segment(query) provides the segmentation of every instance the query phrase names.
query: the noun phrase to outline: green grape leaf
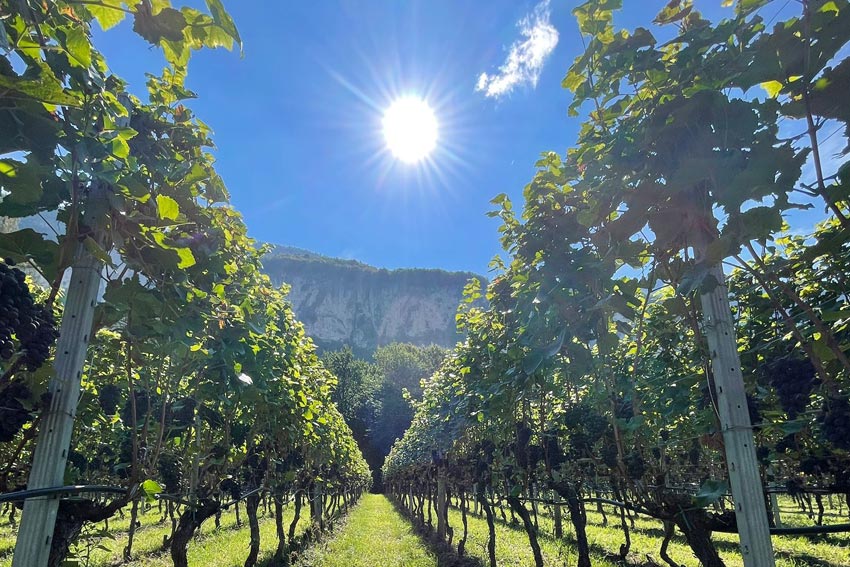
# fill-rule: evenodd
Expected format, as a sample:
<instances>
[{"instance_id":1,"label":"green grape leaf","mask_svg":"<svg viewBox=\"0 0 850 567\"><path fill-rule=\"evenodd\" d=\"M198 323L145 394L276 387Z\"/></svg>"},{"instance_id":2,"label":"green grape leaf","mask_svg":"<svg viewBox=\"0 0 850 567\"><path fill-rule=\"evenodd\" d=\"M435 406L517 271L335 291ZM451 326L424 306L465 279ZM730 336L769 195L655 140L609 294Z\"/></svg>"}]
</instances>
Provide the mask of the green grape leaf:
<instances>
[{"instance_id":1,"label":"green grape leaf","mask_svg":"<svg viewBox=\"0 0 850 567\"><path fill-rule=\"evenodd\" d=\"M59 254L59 245L55 242L48 240L41 234L32 229L29 228L10 233L0 233L0 257L8 257L20 263L30 261L34 262L45 277L52 280L56 273Z\"/></svg>"},{"instance_id":2,"label":"green grape leaf","mask_svg":"<svg viewBox=\"0 0 850 567\"><path fill-rule=\"evenodd\" d=\"M224 7L221 0L206 0L206 3L214 22L234 40L242 47L242 41L237 28L233 20Z\"/></svg>"},{"instance_id":3,"label":"green grape leaf","mask_svg":"<svg viewBox=\"0 0 850 567\"><path fill-rule=\"evenodd\" d=\"M90 67L92 63L92 46L89 37L82 27L71 27L66 29L65 34L65 45L69 58L70 64L84 68Z\"/></svg>"},{"instance_id":4,"label":"green grape leaf","mask_svg":"<svg viewBox=\"0 0 850 567\"><path fill-rule=\"evenodd\" d=\"M720 480L708 479L701 485L699 490L694 497L694 504L701 507L706 507L720 500L726 493L728 489L728 483L724 480Z\"/></svg>"},{"instance_id":5,"label":"green grape leaf","mask_svg":"<svg viewBox=\"0 0 850 567\"><path fill-rule=\"evenodd\" d=\"M86 7L91 14L97 21L101 28L106 31L112 28L125 19L126 13L123 6L126 3L121 0L99 0L99 4L87 4Z\"/></svg>"},{"instance_id":6,"label":"green grape leaf","mask_svg":"<svg viewBox=\"0 0 850 567\"><path fill-rule=\"evenodd\" d=\"M15 98L14 92L33 98L43 103L56 104L68 106L79 106L81 100L63 89L62 85L49 70L45 70L35 79L17 77L0 74L0 89L14 91L5 95L10 98Z\"/></svg>"},{"instance_id":7,"label":"green grape leaf","mask_svg":"<svg viewBox=\"0 0 850 567\"><path fill-rule=\"evenodd\" d=\"M164 489L159 483L151 479L147 479L142 483L140 487L147 501L150 502L155 501L157 495L163 493Z\"/></svg>"}]
</instances>

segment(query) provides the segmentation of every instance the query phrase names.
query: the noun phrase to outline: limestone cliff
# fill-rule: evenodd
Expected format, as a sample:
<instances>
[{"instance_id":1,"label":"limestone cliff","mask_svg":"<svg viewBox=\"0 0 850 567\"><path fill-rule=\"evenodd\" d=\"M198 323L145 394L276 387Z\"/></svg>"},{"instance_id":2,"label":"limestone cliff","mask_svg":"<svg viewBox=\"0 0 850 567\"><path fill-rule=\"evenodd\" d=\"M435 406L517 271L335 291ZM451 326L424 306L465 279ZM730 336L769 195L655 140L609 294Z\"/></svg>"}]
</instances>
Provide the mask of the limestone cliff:
<instances>
[{"instance_id":1,"label":"limestone cliff","mask_svg":"<svg viewBox=\"0 0 850 567\"><path fill-rule=\"evenodd\" d=\"M369 356L378 346L394 342L407 342L419 345L435 344L446 347L452 347L462 337L456 332L455 315L465 284L472 278L484 279L471 273L424 269L406 269L392 270L380 269L355 261L330 258L295 248L279 247L263 259L265 270L276 284L286 283L291 286L290 298L296 315L304 324L309 334L322 349L335 349L347 344L361 356Z\"/></svg>"}]
</instances>

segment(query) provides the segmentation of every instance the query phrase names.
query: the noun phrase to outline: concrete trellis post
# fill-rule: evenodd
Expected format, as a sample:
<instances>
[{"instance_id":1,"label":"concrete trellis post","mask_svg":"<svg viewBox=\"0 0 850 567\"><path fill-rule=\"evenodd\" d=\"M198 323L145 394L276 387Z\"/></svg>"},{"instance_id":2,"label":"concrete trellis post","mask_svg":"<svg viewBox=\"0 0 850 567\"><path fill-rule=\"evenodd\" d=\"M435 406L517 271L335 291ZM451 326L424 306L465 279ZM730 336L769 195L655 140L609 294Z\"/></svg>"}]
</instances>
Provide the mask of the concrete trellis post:
<instances>
[{"instance_id":1,"label":"concrete trellis post","mask_svg":"<svg viewBox=\"0 0 850 567\"><path fill-rule=\"evenodd\" d=\"M437 482L436 509L437 517L437 535L442 540L446 539L447 529L447 509L446 486L446 475L444 467L439 467Z\"/></svg>"},{"instance_id":2,"label":"concrete trellis post","mask_svg":"<svg viewBox=\"0 0 850 567\"><path fill-rule=\"evenodd\" d=\"M735 332L725 279L721 264L717 261L707 273L716 280L716 285L709 291L700 294L705 330L716 388L717 406L721 423L727 463L740 540L740 545L745 567L773 567L775 563L769 527L766 505L757 459L752 426L750 421ZM705 257L706 242L697 252L698 260Z\"/></svg>"},{"instance_id":3,"label":"concrete trellis post","mask_svg":"<svg viewBox=\"0 0 850 567\"><path fill-rule=\"evenodd\" d=\"M83 241L77 245L56 351L54 366L56 373L50 383L51 403L42 420L27 488L32 489L57 487L62 485L80 392L81 378L92 327L96 301L101 281L102 262L92 254ZM47 567L59 504L58 497L40 499L30 499L25 502L12 565L16 567ZM105 188L96 182L91 188L86 205L84 223L91 231L90 236L97 239L104 226L107 199Z\"/></svg>"}]
</instances>

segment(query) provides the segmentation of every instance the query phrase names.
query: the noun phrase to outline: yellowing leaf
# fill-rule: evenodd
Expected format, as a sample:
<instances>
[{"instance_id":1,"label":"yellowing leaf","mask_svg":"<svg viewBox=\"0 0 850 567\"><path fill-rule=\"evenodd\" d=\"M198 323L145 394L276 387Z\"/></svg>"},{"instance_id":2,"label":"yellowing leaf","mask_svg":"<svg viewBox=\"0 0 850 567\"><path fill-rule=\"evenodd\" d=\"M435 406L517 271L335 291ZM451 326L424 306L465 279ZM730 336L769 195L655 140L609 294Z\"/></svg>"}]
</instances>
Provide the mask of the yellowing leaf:
<instances>
[{"instance_id":1,"label":"yellowing leaf","mask_svg":"<svg viewBox=\"0 0 850 567\"><path fill-rule=\"evenodd\" d=\"M761 87L765 90L769 98L776 98L783 87L782 83L778 81L773 80L761 83Z\"/></svg>"},{"instance_id":2,"label":"yellowing leaf","mask_svg":"<svg viewBox=\"0 0 850 567\"><path fill-rule=\"evenodd\" d=\"M818 11L821 12L830 12L839 13L839 8L833 0L828 2L824 3Z\"/></svg>"},{"instance_id":3,"label":"yellowing leaf","mask_svg":"<svg viewBox=\"0 0 850 567\"><path fill-rule=\"evenodd\" d=\"M196 264L194 256L189 248L177 248L175 250L179 256L180 260L177 267L182 269L190 267Z\"/></svg>"},{"instance_id":4,"label":"yellowing leaf","mask_svg":"<svg viewBox=\"0 0 850 567\"><path fill-rule=\"evenodd\" d=\"M159 217L164 220L177 220L179 215L179 205L173 198L163 195L158 195L156 198Z\"/></svg>"}]
</instances>

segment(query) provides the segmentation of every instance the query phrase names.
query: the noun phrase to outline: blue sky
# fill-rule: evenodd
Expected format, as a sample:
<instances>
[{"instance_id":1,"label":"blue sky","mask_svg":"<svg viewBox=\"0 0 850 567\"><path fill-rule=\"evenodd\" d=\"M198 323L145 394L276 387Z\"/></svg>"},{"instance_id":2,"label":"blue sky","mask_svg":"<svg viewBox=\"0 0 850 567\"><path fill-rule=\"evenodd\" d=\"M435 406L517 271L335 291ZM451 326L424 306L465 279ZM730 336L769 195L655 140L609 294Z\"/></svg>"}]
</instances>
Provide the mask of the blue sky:
<instances>
[{"instance_id":1,"label":"blue sky","mask_svg":"<svg viewBox=\"0 0 850 567\"><path fill-rule=\"evenodd\" d=\"M563 153L574 140L580 121L566 116L571 95L559 85L573 59L581 52L581 42L571 10L577 2L526 2L514 0L371 0L330 2L232 0L226 3L244 40L244 56L222 50L198 52L190 63L188 86L201 96L191 104L199 117L214 128L219 169L255 239L305 248L327 255L353 258L381 267L429 267L485 273L490 259L499 251L497 220L486 217L492 197L504 191L519 204L523 187L532 177L537 156L548 149ZM394 160L385 147L381 127L382 112L397 96L422 95L435 109L441 134L437 149L426 163L412 166ZM142 94L145 72L162 68L161 56L131 32L129 22L96 38L112 69ZM617 18L622 27L648 26L664 0L625 0L626 8ZM714 19L724 13L719 0L704 0L696 5Z\"/></svg>"}]
</instances>

